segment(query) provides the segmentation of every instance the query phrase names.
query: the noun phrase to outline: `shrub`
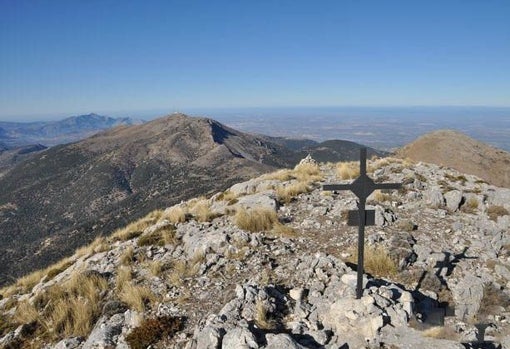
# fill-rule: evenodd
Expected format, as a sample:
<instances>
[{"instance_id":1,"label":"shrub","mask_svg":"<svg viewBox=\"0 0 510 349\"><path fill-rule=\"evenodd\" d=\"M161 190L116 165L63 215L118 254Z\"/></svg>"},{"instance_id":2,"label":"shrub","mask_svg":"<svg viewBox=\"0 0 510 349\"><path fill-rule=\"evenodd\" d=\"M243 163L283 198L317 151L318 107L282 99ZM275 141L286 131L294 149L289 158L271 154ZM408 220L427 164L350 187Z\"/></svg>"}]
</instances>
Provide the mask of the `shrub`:
<instances>
[{"instance_id":1,"label":"shrub","mask_svg":"<svg viewBox=\"0 0 510 349\"><path fill-rule=\"evenodd\" d=\"M497 218L501 216L508 215L510 214L510 213L505 207L497 205L493 205L495 206L490 206L487 211L487 213L490 219L494 221L497 221Z\"/></svg>"},{"instance_id":2,"label":"shrub","mask_svg":"<svg viewBox=\"0 0 510 349\"><path fill-rule=\"evenodd\" d=\"M276 212L270 209L252 209L248 210L244 209L238 209L234 218L236 225L241 229L253 232L267 231L272 229L274 225L278 222L278 218Z\"/></svg>"},{"instance_id":3,"label":"shrub","mask_svg":"<svg viewBox=\"0 0 510 349\"><path fill-rule=\"evenodd\" d=\"M162 339L171 338L176 332L181 331L184 327L185 319L182 317L165 316L165 317L154 318L145 320L137 327L135 328L127 335L126 340L131 349L144 349L157 342Z\"/></svg>"}]
</instances>

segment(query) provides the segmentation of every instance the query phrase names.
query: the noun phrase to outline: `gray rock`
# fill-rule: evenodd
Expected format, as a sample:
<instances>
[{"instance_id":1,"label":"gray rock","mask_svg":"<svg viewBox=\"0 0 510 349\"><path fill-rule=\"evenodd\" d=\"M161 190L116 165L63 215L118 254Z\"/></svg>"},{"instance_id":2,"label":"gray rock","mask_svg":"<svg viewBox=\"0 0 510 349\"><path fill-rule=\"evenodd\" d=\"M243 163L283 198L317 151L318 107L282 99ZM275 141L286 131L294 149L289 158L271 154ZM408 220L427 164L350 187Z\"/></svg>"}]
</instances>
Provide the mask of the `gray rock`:
<instances>
[{"instance_id":1,"label":"gray rock","mask_svg":"<svg viewBox=\"0 0 510 349\"><path fill-rule=\"evenodd\" d=\"M95 349L115 347L117 343L118 336L119 336L122 330L122 326L124 325L124 314L116 314L110 318L102 317L96 324L94 328L84 344L82 348L85 349Z\"/></svg>"},{"instance_id":2,"label":"gray rock","mask_svg":"<svg viewBox=\"0 0 510 349\"><path fill-rule=\"evenodd\" d=\"M508 281L510 281L510 270L505 266L498 264L496 264L494 268L495 272L500 276L504 278Z\"/></svg>"},{"instance_id":3,"label":"gray rock","mask_svg":"<svg viewBox=\"0 0 510 349\"><path fill-rule=\"evenodd\" d=\"M501 348L502 349L510 349L510 335L508 335L504 337L500 340Z\"/></svg>"},{"instance_id":4,"label":"gray rock","mask_svg":"<svg viewBox=\"0 0 510 349\"><path fill-rule=\"evenodd\" d=\"M271 193L266 193L256 194L244 196L238 199L238 201L235 206L240 207L247 209L267 209L277 211L278 205L274 193L270 192Z\"/></svg>"},{"instance_id":5,"label":"gray rock","mask_svg":"<svg viewBox=\"0 0 510 349\"><path fill-rule=\"evenodd\" d=\"M438 187L437 189L437 187L425 191L424 195L424 199L427 206L433 208L440 208L444 206L444 199L442 194Z\"/></svg>"},{"instance_id":6,"label":"gray rock","mask_svg":"<svg viewBox=\"0 0 510 349\"><path fill-rule=\"evenodd\" d=\"M381 341L388 345L393 345L402 349L435 349L439 348L444 349L461 349L465 348L462 344L451 341L422 336L420 332L410 327L397 327L385 326L381 332Z\"/></svg>"},{"instance_id":7,"label":"gray rock","mask_svg":"<svg viewBox=\"0 0 510 349\"><path fill-rule=\"evenodd\" d=\"M456 190L451 190L444 194L444 198L446 202L446 205L447 209L453 212L458 210L462 201L463 195L462 191Z\"/></svg>"},{"instance_id":8,"label":"gray rock","mask_svg":"<svg viewBox=\"0 0 510 349\"><path fill-rule=\"evenodd\" d=\"M483 290L484 288L482 279L478 277L470 275L467 275L452 287L452 292L455 303L455 315L460 319L467 319L476 315L480 307L480 303L483 296Z\"/></svg>"},{"instance_id":9,"label":"gray rock","mask_svg":"<svg viewBox=\"0 0 510 349\"><path fill-rule=\"evenodd\" d=\"M222 343L222 349L255 349L259 348L257 343L255 337L248 329L238 327L228 331L223 338Z\"/></svg>"},{"instance_id":10,"label":"gray rock","mask_svg":"<svg viewBox=\"0 0 510 349\"><path fill-rule=\"evenodd\" d=\"M55 345L53 349L73 349L78 348L81 343L83 342L83 338L79 337L74 337L72 338L67 338L60 341Z\"/></svg>"},{"instance_id":11,"label":"gray rock","mask_svg":"<svg viewBox=\"0 0 510 349\"><path fill-rule=\"evenodd\" d=\"M305 347L296 342L290 335L286 334L266 334L267 345L263 348L268 349L305 349Z\"/></svg>"}]
</instances>

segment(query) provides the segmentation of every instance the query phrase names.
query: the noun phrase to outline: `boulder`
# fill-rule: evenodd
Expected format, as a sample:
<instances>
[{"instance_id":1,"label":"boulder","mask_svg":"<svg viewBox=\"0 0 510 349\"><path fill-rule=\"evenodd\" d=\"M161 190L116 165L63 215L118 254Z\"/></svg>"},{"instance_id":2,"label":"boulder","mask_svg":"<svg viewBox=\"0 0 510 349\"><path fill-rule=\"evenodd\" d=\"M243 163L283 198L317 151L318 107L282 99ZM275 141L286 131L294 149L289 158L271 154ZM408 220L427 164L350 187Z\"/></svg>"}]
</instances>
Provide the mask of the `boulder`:
<instances>
[{"instance_id":1,"label":"boulder","mask_svg":"<svg viewBox=\"0 0 510 349\"><path fill-rule=\"evenodd\" d=\"M461 204L463 198L463 194L461 191L457 190L451 190L444 194L444 199L446 203L446 206L448 210L453 212L458 210Z\"/></svg>"}]
</instances>

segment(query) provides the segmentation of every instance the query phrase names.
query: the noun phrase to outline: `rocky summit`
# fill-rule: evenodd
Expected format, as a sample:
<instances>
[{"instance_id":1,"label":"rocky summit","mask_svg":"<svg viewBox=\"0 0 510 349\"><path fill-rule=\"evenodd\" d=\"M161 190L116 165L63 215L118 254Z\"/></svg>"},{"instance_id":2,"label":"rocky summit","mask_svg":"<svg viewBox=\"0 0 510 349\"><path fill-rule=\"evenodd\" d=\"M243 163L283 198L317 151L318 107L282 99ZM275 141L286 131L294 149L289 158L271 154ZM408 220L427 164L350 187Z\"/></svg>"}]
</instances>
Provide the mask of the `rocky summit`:
<instances>
[{"instance_id":1,"label":"rocky summit","mask_svg":"<svg viewBox=\"0 0 510 349\"><path fill-rule=\"evenodd\" d=\"M375 212L375 226L366 229L364 289L361 299L355 299L357 229L346 225L346 211L356 208L356 199L350 192L324 192L321 186L326 183L347 183L357 176L357 163L317 164L310 157L291 170L280 170L233 186L208 198L196 198L150 214L77 251L73 256L47 268L28 275L0 291L0 348L184 348L188 349L257 348L510 348L510 236L510 189L495 187L472 175L463 174L449 168L388 158L369 161L369 175L377 182L402 182L404 188L393 192L374 192L367 202Z\"/></svg>"}]
</instances>

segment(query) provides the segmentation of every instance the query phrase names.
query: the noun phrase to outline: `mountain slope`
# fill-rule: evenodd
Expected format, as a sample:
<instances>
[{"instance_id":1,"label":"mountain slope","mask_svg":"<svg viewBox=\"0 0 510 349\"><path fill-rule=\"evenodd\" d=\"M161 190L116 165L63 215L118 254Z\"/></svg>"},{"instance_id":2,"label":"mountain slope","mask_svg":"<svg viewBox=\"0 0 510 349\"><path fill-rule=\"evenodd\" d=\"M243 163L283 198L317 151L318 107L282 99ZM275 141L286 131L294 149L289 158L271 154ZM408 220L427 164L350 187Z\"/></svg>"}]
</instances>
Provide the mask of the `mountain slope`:
<instances>
[{"instance_id":1,"label":"mountain slope","mask_svg":"<svg viewBox=\"0 0 510 349\"><path fill-rule=\"evenodd\" d=\"M0 122L0 140L13 147L34 144L43 144L47 146L51 146L59 144L68 143L82 139L104 130L121 125L130 125L143 123L141 121L128 118L113 118L92 113L86 115L74 116L58 121L21 123L23 122Z\"/></svg>"},{"instance_id":2,"label":"mountain slope","mask_svg":"<svg viewBox=\"0 0 510 349\"><path fill-rule=\"evenodd\" d=\"M510 189L495 187L482 182L477 177L436 165L389 158L369 161L369 174L376 181L403 182L403 189L390 193L375 193L368 201L369 208L374 210L376 227L367 227L362 299L355 299L357 229L346 225L343 212L357 208L353 194L344 191L325 195L321 185L341 181L335 164L315 165L309 162L295 168L268 174L239 183L208 199L193 199L153 213L79 251L69 259L21 279L13 286L0 290L0 347L13 348L33 347L100 348L171 348L176 349L233 348L271 349L322 348L495 348L510 341L510 293L506 285L510 280L510 238L505 233L510 227ZM287 188L292 197L287 200L280 198Z\"/></svg>"},{"instance_id":3,"label":"mountain slope","mask_svg":"<svg viewBox=\"0 0 510 349\"><path fill-rule=\"evenodd\" d=\"M10 169L18 163L25 161L28 157L33 155L46 149L46 147L40 144L24 146L11 149L1 143L0 144L0 177L2 177L6 171Z\"/></svg>"},{"instance_id":4,"label":"mountain slope","mask_svg":"<svg viewBox=\"0 0 510 349\"><path fill-rule=\"evenodd\" d=\"M422 161L450 167L454 168L461 172L465 173L474 174L492 184L505 187L510 187L510 153L490 146L475 140L459 132L448 130L440 130L423 136L398 151L398 155L403 158L408 158L415 161Z\"/></svg>"},{"instance_id":5,"label":"mountain slope","mask_svg":"<svg viewBox=\"0 0 510 349\"><path fill-rule=\"evenodd\" d=\"M20 275L37 266L45 265L70 253L76 248L117 227L156 208L167 206L188 198L218 191L235 182L275 168L292 165L295 155L280 146L227 128L212 120L187 117L183 115L173 115L144 124L130 127L122 126L73 144L56 146L36 155L7 172L0 180L0 231L2 243L0 247L0 280L3 284L10 277Z\"/></svg>"}]
</instances>

